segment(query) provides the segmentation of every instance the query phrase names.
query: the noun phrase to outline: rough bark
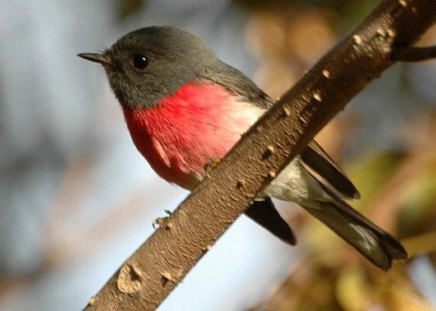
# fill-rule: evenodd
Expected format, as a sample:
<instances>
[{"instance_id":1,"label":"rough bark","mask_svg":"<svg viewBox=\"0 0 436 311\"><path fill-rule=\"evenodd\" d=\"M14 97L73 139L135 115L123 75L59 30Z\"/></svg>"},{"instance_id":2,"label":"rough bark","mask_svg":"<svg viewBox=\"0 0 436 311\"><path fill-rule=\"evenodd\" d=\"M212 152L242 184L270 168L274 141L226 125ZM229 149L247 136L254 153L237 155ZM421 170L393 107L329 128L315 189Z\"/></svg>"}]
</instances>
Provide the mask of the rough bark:
<instances>
[{"instance_id":1,"label":"rough bark","mask_svg":"<svg viewBox=\"0 0 436 311\"><path fill-rule=\"evenodd\" d=\"M224 232L244 211L258 194L271 180L313 137L334 115L344 108L345 104L371 81L380 76L383 71L394 63L392 56L396 51L410 47L436 20L436 5L434 0L385 0L350 34L326 55L255 124L231 152L226 157L176 210L169 218L161 222L161 226L115 273L97 295L90 300L87 310L155 310L175 287Z\"/></svg>"}]
</instances>

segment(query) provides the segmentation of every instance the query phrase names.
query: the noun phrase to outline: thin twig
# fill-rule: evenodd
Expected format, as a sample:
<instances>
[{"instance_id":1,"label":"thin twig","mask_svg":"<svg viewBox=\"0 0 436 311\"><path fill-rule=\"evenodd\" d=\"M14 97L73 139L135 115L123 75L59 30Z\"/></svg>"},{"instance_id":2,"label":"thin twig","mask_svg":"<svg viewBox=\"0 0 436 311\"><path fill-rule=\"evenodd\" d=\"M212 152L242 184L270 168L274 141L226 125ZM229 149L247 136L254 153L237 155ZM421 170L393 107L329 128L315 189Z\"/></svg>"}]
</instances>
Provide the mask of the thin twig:
<instances>
[{"instance_id":1,"label":"thin twig","mask_svg":"<svg viewBox=\"0 0 436 311\"><path fill-rule=\"evenodd\" d=\"M436 58L436 46L431 46L427 47L410 47L395 49L391 55L391 59L394 61L413 62L419 62Z\"/></svg>"}]
</instances>

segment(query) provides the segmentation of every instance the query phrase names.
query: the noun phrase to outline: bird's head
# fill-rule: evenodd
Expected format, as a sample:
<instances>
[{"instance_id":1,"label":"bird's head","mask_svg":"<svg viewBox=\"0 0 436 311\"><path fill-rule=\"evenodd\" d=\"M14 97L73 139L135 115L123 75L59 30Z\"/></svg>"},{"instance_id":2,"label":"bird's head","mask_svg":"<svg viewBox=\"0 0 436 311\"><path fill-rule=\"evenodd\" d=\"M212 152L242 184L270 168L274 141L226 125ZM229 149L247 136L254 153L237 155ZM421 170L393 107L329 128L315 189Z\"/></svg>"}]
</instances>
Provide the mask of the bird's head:
<instances>
[{"instance_id":1,"label":"bird's head","mask_svg":"<svg viewBox=\"0 0 436 311\"><path fill-rule=\"evenodd\" d=\"M148 27L131 32L120 39L110 48L105 50L101 53L83 53L78 55L87 60L99 63L104 67L111 87L121 104L134 109L152 107L159 103L161 99L176 92L182 86L197 80L201 76L205 75L209 69L219 65L219 61L215 55L200 38L185 31L172 27Z\"/></svg>"}]
</instances>

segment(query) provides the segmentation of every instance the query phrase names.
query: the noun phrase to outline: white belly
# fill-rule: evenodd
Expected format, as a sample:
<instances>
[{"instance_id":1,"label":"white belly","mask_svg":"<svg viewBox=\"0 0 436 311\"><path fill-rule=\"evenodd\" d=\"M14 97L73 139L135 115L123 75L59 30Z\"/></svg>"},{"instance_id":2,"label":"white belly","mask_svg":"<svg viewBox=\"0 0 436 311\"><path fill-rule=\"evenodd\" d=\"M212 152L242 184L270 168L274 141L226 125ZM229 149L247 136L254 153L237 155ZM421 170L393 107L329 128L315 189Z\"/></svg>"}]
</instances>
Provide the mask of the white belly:
<instances>
[{"instance_id":1,"label":"white belly","mask_svg":"<svg viewBox=\"0 0 436 311\"><path fill-rule=\"evenodd\" d=\"M298 156L289 164L282 171L263 192L268 195L275 198L286 201L292 201L300 204L309 201L326 199L326 195L324 191L317 182L306 170L302 165Z\"/></svg>"}]
</instances>

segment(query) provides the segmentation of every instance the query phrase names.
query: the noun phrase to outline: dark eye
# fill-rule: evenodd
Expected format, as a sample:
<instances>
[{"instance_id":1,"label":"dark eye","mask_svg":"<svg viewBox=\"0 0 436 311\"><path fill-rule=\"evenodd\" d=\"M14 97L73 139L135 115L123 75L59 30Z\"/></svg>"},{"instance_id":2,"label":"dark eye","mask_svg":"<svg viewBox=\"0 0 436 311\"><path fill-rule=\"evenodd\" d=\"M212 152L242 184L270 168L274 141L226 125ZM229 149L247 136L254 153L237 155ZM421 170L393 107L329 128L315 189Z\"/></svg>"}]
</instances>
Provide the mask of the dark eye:
<instances>
[{"instance_id":1,"label":"dark eye","mask_svg":"<svg viewBox=\"0 0 436 311\"><path fill-rule=\"evenodd\" d=\"M133 65L136 69L140 70L144 70L147 67L148 63L148 59L143 55L138 54L133 56Z\"/></svg>"}]
</instances>

